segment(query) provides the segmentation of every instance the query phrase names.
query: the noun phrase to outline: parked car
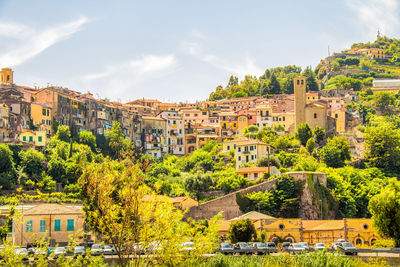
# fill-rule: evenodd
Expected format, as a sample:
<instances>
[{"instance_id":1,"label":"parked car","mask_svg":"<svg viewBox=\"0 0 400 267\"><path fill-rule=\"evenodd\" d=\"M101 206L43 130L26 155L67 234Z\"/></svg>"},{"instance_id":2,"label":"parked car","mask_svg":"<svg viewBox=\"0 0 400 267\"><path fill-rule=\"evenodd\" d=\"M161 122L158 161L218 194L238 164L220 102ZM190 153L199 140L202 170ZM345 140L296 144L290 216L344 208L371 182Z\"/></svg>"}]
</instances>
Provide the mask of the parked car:
<instances>
[{"instance_id":1,"label":"parked car","mask_svg":"<svg viewBox=\"0 0 400 267\"><path fill-rule=\"evenodd\" d=\"M56 247L53 252L54 256L54 258L57 258L62 255L66 254L67 251L65 247Z\"/></svg>"},{"instance_id":2,"label":"parked car","mask_svg":"<svg viewBox=\"0 0 400 267\"><path fill-rule=\"evenodd\" d=\"M116 253L116 251L114 247L110 245L105 245L103 249L103 254L106 255L115 255Z\"/></svg>"},{"instance_id":3,"label":"parked car","mask_svg":"<svg viewBox=\"0 0 400 267\"><path fill-rule=\"evenodd\" d=\"M21 248L16 248L15 250L15 254L19 256L23 259L25 260L29 259L28 251L27 248L23 247L19 247Z\"/></svg>"},{"instance_id":4,"label":"parked car","mask_svg":"<svg viewBox=\"0 0 400 267\"><path fill-rule=\"evenodd\" d=\"M235 253L238 253L242 255L245 254L252 254L253 250L252 249L248 244L243 242L239 242L234 245L234 249Z\"/></svg>"},{"instance_id":5,"label":"parked car","mask_svg":"<svg viewBox=\"0 0 400 267\"><path fill-rule=\"evenodd\" d=\"M338 242L333 242L331 245L331 249L333 250L337 250L338 246L340 243Z\"/></svg>"},{"instance_id":6,"label":"parked car","mask_svg":"<svg viewBox=\"0 0 400 267\"><path fill-rule=\"evenodd\" d=\"M352 243L348 242L340 242L338 245L338 250L342 253L346 255L356 255L358 254L357 249Z\"/></svg>"},{"instance_id":7,"label":"parked car","mask_svg":"<svg viewBox=\"0 0 400 267\"><path fill-rule=\"evenodd\" d=\"M101 244L93 244L90 250L92 255L96 256L104 254L103 253L103 245Z\"/></svg>"},{"instance_id":8,"label":"parked car","mask_svg":"<svg viewBox=\"0 0 400 267\"><path fill-rule=\"evenodd\" d=\"M268 242L266 245L268 249L268 252L271 253L277 253L278 249L277 251L277 247L275 243L273 242Z\"/></svg>"},{"instance_id":9,"label":"parked car","mask_svg":"<svg viewBox=\"0 0 400 267\"><path fill-rule=\"evenodd\" d=\"M314 246L314 250L324 250L326 248L324 243L316 243Z\"/></svg>"},{"instance_id":10,"label":"parked car","mask_svg":"<svg viewBox=\"0 0 400 267\"><path fill-rule=\"evenodd\" d=\"M223 242L225 243L221 243L219 247L219 252L221 252L221 253L226 255L229 254L233 254L234 252L233 246L229 243Z\"/></svg>"},{"instance_id":11,"label":"parked car","mask_svg":"<svg viewBox=\"0 0 400 267\"><path fill-rule=\"evenodd\" d=\"M190 251L194 250L195 249L194 244L193 242L184 242L183 244L182 242L181 249L179 250L184 251L186 251L190 253Z\"/></svg>"},{"instance_id":12,"label":"parked car","mask_svg":"<svg viewBox=\"0 0 400 267\"><path fill-rule=\"evenodd\" d=\"M160 241L152 241L152 243L151 241L146 249L146 252L149 254L153 254L161 250L162 250L162 246Z\"/></svg>"},{"instance_id":13,"label":"parked car","mask_svg":"<svg viewBox=\"0 0 400 267\"><path fill-rule=\"evenodd\" d=\"M309 251L310 250L309 245L307 242L300 242L299 244L304 247L306 251Z\"/></svg>"},{"instance_id":14,"label":"parked car","mask_svg":"<svg viewBox=\"0 0 400 267\"><path fill-rule=\"evenodd\" d=\"M281 246L281 250L284 251L288 251L288 249L291 243L289 242L283 242Z\"/></svg>"},{"instance_id":15,"label":"parked car","mask_svg":"<svg viewBox=\"0 0 400 267\"><path fill-rule=\"evenodd\" d=\"M48 249L46 248L35 248L34 251L34 256L33 254L34 259L38 259L41 256L47 257L49 254Z\"/></svg>"},{"instance_id":16,"label":"parked car","mask_svg":"<svg viewBox=\"0 0 400 267\"><path fill-rule=\"evenodd\" d=\"M253 250L255 254L260 255L266 254L269 253L268 248L266 244L261 242L253 242L255 243L251 243L251 247Z\"/></svg>"},{"instance_id":17,"label":"parked car","mask_svg":"<svg viewBox=\"0 0 400 267\"><path fill-rule=\"evenodd\" d=\"M298 243L293 243L292 245L291 243L288 249L288 252L292 254L295 254L302 253L306 252L306 250L304 246L302 244Z\"/></svg>"},{"instance_id":18,"label":"parked car","mask_svg":"<svg viewBox=\"0 0 400 267\"><path fill-rule=\"evenodd\" d=\"M86 254L86 250L84 246L76 246L75 248L74 246L73 252L74 258L76 258L80 255L82 255L84 257Z\"/></svg>"}]
</instances>

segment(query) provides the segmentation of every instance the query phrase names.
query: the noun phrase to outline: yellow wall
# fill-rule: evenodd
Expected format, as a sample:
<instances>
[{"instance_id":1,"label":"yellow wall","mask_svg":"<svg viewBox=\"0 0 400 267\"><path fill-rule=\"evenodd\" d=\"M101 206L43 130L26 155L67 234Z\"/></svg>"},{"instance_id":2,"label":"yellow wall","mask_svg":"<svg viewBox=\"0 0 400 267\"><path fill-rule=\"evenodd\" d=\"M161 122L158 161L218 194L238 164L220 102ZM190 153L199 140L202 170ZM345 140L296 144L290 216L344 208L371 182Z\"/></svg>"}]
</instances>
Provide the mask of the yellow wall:
<instances>
[{"instance_id":1,"label":"yellow wall","mask_svg":"<svg viewBox=\"0 0 400 267\"><path fill-rule=\"evenodd\" d=\"M3 84L12 84L13 82L13 71L9 68L2 68L0 74L0 79Z\"/></svg>"},{"instance_id":2,"label":"yellow wall","mask_svg":"<svg viewBox=\"0 0 400 267\"><path fill-rule=\"evenodd\" d=\"M336 132L341 133L345 132L346 130L346 118L345 120L346 115L345 111L339 110L335 110L337 111L332 112L332 117L336 119Z\"/></svg>"},{"instance_id":3,"label":"yellow wall","mask_svg":"<svg viewBox=\"0 0 400 267\"><path fill-rule=\"evenodd\" d=\"M305 120L313 130L316 126L318 126L322 128L322 129L327 130L328 125L327 120L327 110L325 105L325 107L315 106L307 106L305 110ZM316 119L315 117L316 114Z\"/></svg>"},{"instance_id":4,"label":"yellow wall","mask_svg":"<svg viewBox=\"0 0 400 267\"><path fill-rule=\"evenodd\" d=\"M46 133L43 131L33 131L35 132L29 131L25 131L20 134L19 139L22 142L35 144L33 145L38 146L45 146L46 142Z\"/></svg>"},{"instance_id":5,"label":"yellow wall","mask_svg":"<svg viewBox=\"0 0 400 267\"><path fill-rule=\"evenodd\" d=\"M51 129L52 129L51 125L52 121L52 109L47 107L44 107L40 105L32 103L31 106L31 117L33 121L36 126L40 126L41 130L45 130L47 134L51 135Z\"/></svg>"},{"instance_id":6,"label":"yellow wall","mask_svg":"<svg viewBox=\"0 0 400 267\"><path fill-rule=\"evenodd\" d=\"M79 232L83 231L84 221L84 215L71 214L65 215L59 215L55 214L53 215L27 215L22 217L22 224L20 219L14 220L15 224L14 227L15 231L13 234L13 240L15 245L22 245L26 246L28 243L32 244L36 240L42 237L54 239L56 243L61 242L69 242L69 235ZM68 231L67 229L67 219L74 219L74 231ZM46 220L46 231L42 232L40 230L40 220ZM26 232L26 223L31 220L32 222L32 232ZM55 231L54 227L56 218L60 220L60 231Z\"/></svg>"},{"instance_id":7,"label":"yellow wall","mask_svg":"<svg viewBox=\"0 0 400 267\"><path fill-rule=\"evenodd\" d=\"M248 117L245 115L240 115L239 117L238 115L237 128L239 133L241 133L244 129L244 128L248 127L249 123L248 125Z\"/></svg>"}]
</instances>

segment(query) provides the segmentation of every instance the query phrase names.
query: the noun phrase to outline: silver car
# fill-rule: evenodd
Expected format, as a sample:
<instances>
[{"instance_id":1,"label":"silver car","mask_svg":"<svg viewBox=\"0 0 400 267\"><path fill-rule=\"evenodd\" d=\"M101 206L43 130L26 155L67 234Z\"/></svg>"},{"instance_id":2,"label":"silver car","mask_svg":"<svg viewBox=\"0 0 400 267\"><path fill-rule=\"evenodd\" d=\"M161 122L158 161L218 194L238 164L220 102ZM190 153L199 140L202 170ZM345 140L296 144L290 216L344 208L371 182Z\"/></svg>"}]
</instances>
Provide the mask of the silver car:
<instances>
[{"instance_id":1,"label":"silver car","mask_svg":"<svg viewBox=\"0 0 400 267\"><path fill-rule=\"evenodd\" d=\"M324 250L326 248L324 243L316 243L314 247L314 250Z\"/></svg>"},{"instance_id":2,"label":"silver car","mask_svg":"<svg viewBox=\"0 0 400 267\"><path fill-rule=\"evenodd\" d=\"M293 243L295 244L290 244L288 250L289 253L292 254L297 254L306 252L306 250L304 246L302 244L298 243Z\"/></svg>"}]
</instances>

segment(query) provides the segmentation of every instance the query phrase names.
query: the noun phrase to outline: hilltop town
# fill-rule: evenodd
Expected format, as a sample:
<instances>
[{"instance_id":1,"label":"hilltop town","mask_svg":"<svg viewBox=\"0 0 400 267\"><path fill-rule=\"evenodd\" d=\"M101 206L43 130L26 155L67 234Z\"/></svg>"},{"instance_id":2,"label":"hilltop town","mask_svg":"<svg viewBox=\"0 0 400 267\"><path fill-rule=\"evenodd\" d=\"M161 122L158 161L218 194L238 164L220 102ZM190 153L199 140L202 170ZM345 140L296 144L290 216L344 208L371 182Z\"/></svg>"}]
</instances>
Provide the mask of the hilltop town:
<instances>
[{"instance_id":1,"label":"hilltop town","mask_svg":"<svg viewBox=\"0 0 400 267\"><path fill-rule=\"evenodd\" d=\"M108 214L111 207L104 206L98 215L92 201L114 204L118 195L118 208L130 207L131 201L124 202L124 188L132 186L124 177L131 177L139 186L146 185L139 198L148 211L157 206L164 207L157 197L164 196L185 220L193 219L199 222L221 216L217 232L222 239L228 238L232 223L248 218L252 222L259 237L271 242L288 242L329 243L343 238L359 246L371 246L378 240L392 237L377 229L371 218L375 211L370 200L379 195L400 173L400 120L400 68L399 64L400 46L398 40L379 36L374 43L353 45L349 50L334 54L322 60L315 69L290 66L269 69L260 77L247 76L240 83L237 77L231 76L226 87L218 86L207 100L190 103L167 103L152 99L141 98L125 103L96 98L91 94L56 86L37 88L18 84L18 74L8 67L0 70L0 160L0 184L2 188L2 216L9 216L11 199L18 199L17 210L24 210L27 221L17 224L9 237L18 245L28 245L36 242L29 232L46 236L46 229L56 229L49 238L53 245L68 243L68 234L91 225L81 242L108 240L112 238L99 220L100 214ZM113 192L102 196L104 187ZM3 225L6 234L10 229Z\"/></svg>"}]
</instances>

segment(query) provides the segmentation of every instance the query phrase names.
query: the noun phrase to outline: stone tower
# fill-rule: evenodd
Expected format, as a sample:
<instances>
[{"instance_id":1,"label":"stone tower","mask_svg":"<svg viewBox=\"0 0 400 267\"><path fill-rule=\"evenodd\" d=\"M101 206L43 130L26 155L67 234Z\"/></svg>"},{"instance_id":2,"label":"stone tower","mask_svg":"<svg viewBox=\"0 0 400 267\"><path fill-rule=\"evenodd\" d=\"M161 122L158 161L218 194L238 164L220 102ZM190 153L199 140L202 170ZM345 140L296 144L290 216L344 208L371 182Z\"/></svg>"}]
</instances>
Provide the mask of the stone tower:
<instances>
[{"instance_id":1,"label":"stone tower","mask_svg":"<svg viewBox=\"0 0 400 267\"><path fill-rule=\"evenodd\" d=\"M295 108L295 129L297 130L298 125L304 122L305 122L305 116L306 96L306 77L300 76L294 78L294 82Z\"/></svg>"},{"instance_id":2,"label":"stone tower","mask_svg":"<svg viewBox=\"0 0 400 267\"><path fill-rule=\"evenodd\" d=\"M2 68L0 72L0 80L1 84L11 85L13 82L13 73L12 69L8 68Z\"/></svg>"}]
</instances>

